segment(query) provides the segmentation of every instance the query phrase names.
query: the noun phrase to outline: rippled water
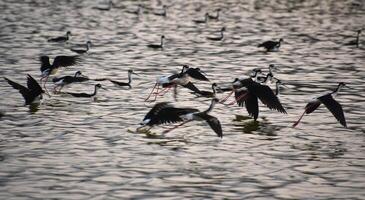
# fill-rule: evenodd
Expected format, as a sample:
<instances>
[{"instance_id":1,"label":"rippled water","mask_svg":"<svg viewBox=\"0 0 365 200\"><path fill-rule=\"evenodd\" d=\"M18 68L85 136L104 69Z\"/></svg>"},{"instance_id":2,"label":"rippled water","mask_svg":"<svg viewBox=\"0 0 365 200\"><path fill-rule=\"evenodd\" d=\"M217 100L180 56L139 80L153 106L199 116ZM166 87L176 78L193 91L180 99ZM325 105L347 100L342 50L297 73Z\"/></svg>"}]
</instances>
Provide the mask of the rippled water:
<instances>
[{"instance_id":1,"label":"rippled water","mask_svg":"<svg viewBox=\"0 0 365 200\"><path fill-rule=\"evenodd\" d=\"M73 74L77 69L92 78L105 77L126 81L127 69L133 69L142 76L134 77L132 90L119 88L108 82L101 83L109 90L100 92L97 100L80 99L58 94L45 99L36 112L24 107L22 96L0 78L0 110L3 115L0 119L0 199L89 199L154 198L177 199L183 198L250 199L365 199L365 139L364 135L365 43L359 48L342 45L353 38L356 30L364 28L365 14L365 5L358 6L350 1L311 0L303 1L277 0L240 1L236 0L218 1L140 1L147 7L159 10L163 4L169 5L167 18L153 15L146 10L142 16L127 14L125 10L137 10L137 1L115 1L116 7L108 11L100 11L92 8L106 6L105 2L87 1L22 1L8 0L0 2L1 17L0 22L0 75L24 84L27 73L40 78L38 56L74 55L69 49L72 45L83 43L90 39L93 43L90 53L82 57L81 65L62 70L59 75ZM266 68L270 64L276 64L281 70L275 74L288 85L279 97L287 111L287 115L268 110L262 106L258 124L246 119L247 113L242 107L218 105L212 113L220 119L225 135L220 140L208 126L200 122L192 122L164 136L151 137L132 132L153 104L144 102L157 76L179 70L182 64L201 67L216 83L228 83L236 77L243 76L256 67ZM290 126L301 114L306 103L312 97L335 87L339 81L346 82L353 89L344 89L338 96L338 101L342 104L349 128L344 129L324 107L305 117L300 125L294 129ZM169 93L157 101L173 101L176 106L187 106L205 109L211 101L206 98L197 98L184 89L180 89L177 103ZM279 52L267 53L256 47L261 41L283 37L284 42ZM203 25L193 24L192 19L202 19L205 12L212 12L217 8L222 8L221 20ZM64 34L69 29L73 34L69 44L54 44L46 42L48 38ZM64 91L92 91L94 82L67 86ZM158 43L161 34L166 35L166 47L163 51L147 49L146 44ZM222 26L226 26L225 40L217 42L205 40L207 36L216 35ZM200 88L209 89L209 83L196 83ZM157 126L151 130L159 135L164 129Z\"/></svg>"}]
</instances>

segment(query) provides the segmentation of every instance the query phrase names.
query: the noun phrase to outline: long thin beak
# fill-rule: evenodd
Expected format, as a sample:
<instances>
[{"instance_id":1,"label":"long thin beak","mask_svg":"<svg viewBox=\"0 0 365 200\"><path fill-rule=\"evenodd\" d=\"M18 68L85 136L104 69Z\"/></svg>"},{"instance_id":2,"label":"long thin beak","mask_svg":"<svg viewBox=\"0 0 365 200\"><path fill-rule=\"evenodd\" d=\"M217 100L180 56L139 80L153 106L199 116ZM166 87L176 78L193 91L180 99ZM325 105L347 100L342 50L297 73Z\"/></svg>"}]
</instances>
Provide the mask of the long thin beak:
<instances>
[{"instance_id":1,"label":"long thin beak","mask_svg":"<svg viewBox=\"0 0 365 200\"><path fill-rule=\"evenodd\" d=\"M131 73L138 76L140 76L140 75L134 72Z\"/></svg>"},{"instance_id":2,"label":"long thin beak","mask_svg":"<svg viewBox=\"0 0 365 200\"><path fill-rule=\"evenodd\" d=\"M355 88L347 86L348 85L343 86L350 89L355 89Z\"/></svg>"},{"instance_id":3,"label":"long thin beak","mask_svg":"<svg viewBox=\"0 0 365 200\"><path fill-rule=\"evenodd\" d=\"M103 87L99 87L102 89L107 91L108 89Z\"/></svg>"}]
</instances>

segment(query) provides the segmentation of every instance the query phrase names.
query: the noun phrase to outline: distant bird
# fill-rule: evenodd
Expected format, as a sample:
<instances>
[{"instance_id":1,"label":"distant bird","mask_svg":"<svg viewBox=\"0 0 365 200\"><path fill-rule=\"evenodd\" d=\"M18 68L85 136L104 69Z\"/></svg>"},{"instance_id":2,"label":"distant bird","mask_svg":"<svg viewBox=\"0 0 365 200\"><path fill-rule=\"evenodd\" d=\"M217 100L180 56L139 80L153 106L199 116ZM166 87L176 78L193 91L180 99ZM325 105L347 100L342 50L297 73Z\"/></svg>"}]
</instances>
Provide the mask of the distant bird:
<instances>
[{"instance_id":1,"label":"distant bird","mask_svg":"<svg viewBox=\"0 0 365 200\"><path fill-rule=\"evenodd\" d=\"M223 39L224 38L224 34L223 34L226 29L224 28L226 27L222 27L220 31L220 36L218 37L207 37L207 39L215 41L219 41Z\"/></svg>"},{"instance_id":2,"label":"distant bird","mask_svg":"<svg viewBox=\"0 0 365 200\"><path fill-rule=\"evenodd\" d=\"M101 84L96 84L95 87L94 92L90 94L88 93L77 93L67 92L65 93L75 97L84 98L88 98L96 96L97 94L98 89L104 89Z\"/></svg>"},{"instance_id":3,"label":"distant bird","mask_svg":"<svg viewBox=\"0 0 365 200\"><path fill-rule=\"evenodd\" d=\"M258 80L257 79L258 75L262 73L262 71L263 70L256 68L252 70L249 76L250 76L250 78L257 82Z\"/></svg>"},{"instance_id":4,"label":"distant bird","mask_svg":"<svg viewBox=\"0 0 365 200\"><path fill-rule=\"evenodd\" d=\"M272 81L274 77L273 73L275 69L276 71L277 69L277 68L274 64L270 64L269 67L269 72L265 75L267 76L257 76L256 79L257 82L265 84L269 81L272 82Z\"/></svg>"},{"instance_id":5,"label":"distant bird","mask_svg":"<svg viewBox=\"0 0 365 200\"><path fill-rule=\"evenodd\" d=\"M254 117L254 120L257 120L259 114L258 99L271 110L277 110L277 111L285 114L287 113L280 102L278 98L274 93L268 86L255 82L250 78L246 79L235 79L233 86L235 89L235 99L239 106L243 106L243 103L245 103L245 106L250 116ZM246 89L242 88L245 87Z\"/></svg>"},{"instance_id":6,"label":"distant bird","mask_svg":"<svg viewBox=\"0 0 365 200\"><path fill-rule=\"evenodd\" d=\"M132 74L139 75L132 70L128 70L128 82L121 82L109 79L109 81L119 86L129 86L127 87L132 88L131 84L132 80Z\"/></svg>"},{"instance_id":7,"label":"distant bird","mask_svg":"<svg viewBox=\"0 0 365 200\"><path fill-rule=\"evenodd\" d=\"M208 15L210 14L206 13L205 13L204 17L205 16L204 20L193 20L194 23L199 23L197 24L206 23L208 22Z\"/></svg>"},{"instance_id":8,"label":"distant bird","mask_svg":"<svg viewBox=\"0 0 365 200\"><path fill-rule=\"evenodd\" d=\"M141 14L143 10L141 9L143 9L143 5L139 4L137 6L137 10L133 11L127 11L127 13L138 15L140 15Z\"/></svg>"},{"instance_id":9,"label":"distant bird","mask_svg":"<svg viewBox=\"0 0 365 200\"><path fill-rule=\"evenodd\" d=\"M346 84L342 82L340 82L335 90L319 97L317 97L313 99L305 106L305 110L298 120L293 125L293 127L296 127L299 123L305 114L309 114L316 110L319 106L323 103L327 108L340 123L340 124L346 128L347 128L347 126L345 118L342 107L334 98L338 93L340 89L346 86Z\"/></svg>"},{"instance_id":10,"label":"distant bird","mask_svg":"<svg viewBox=\"0 0 365 200\"><path fill-rule=\"evenodd\" d=\"M362 31L360 29L359 31L358 29L357 34L356 40L352 40L346 43L345 45L356 45L357 49L359 47L360 43L360 35Z\"/></svg>"},{"instance_id":11,"label":"distant bird","mask_svg":"<svg viewBox=\"0 0 365 200\"><path fill-rule=\"evenodd\" d=\"M214 10L216 11L216 15L215 16L211 15L208 15L208 18L211 19L215 20L219 20L219 14L221 10L219 7L218 9Z\"/></svg>"},{"instance_id":12,"label":"distant bird","mask_svg":"<svg viewBox=\"0 0 365 200\"><path fill-rule=\"evenodd\" d=\"M282 82L281 80L277 79L276 78L275 87L275 94L277 97L280 93L280 86L284 86L285 88L285 86Z\"/></svg>"},{"instance_id":13,"label":"distant bird","mask_svg":"<svg viewBox=\"0 0 365 200\"><path fill-rule=\"evenodd\" d=\"M260 47L264 47L267 51L268 52L278 51L281 45L281 43L284 41L281 37L278 42L274 41L267 41L262 43L257 46Z\"/></svg>"},{"instance_id":14,"label":"distant bird","mask_svg":"<svg viewBox=\"0 0 365 200\"><path fill-rule=\"evenodd\" d=\"M25 105L36 104L41 102L39 101L43 98L42 94L45 93L45 92L38 83L32 76L28 74L27 77L27 87L25 87L19 84L4 77L4 78L13 88L18 90L21 94L25 100Z\"/></svg>"},{"instance_id":15,"label":"distant bird","mask_svg":"<svg viewBox=\"0 0 365 200\"><path fill-rule=\"evenodd\" d=\"M54 38L49 39L48 42L65 42L69 40L69 36L71 36L71 32L69 31L67 31L65 36L62 36Z\"/></svg>"},{"instance_id":16,"label":"distant bird","mask_svg":"<svg viewBox=\"0 0 365 200\"><path fill-rule=\"evenodd\" d=\"M167 15L167 6L165 5L163 5L162 10L162 12L157 12L159 13L155 12L154 15L166 17Z\"/></svg>"},{"instance_id":17,"label":"distant bird","mask_svg":"<svg viewBox=\"0 0 365 200\"><path fill-rule=\"evenodd\" d=\"M66 67L78 64L80 60L78 56L56 56L54 60L52 65L50 64L49 57L47 56L42 56L40 57L41 65L41 69L40 67L41 75L41 81L40 81L42 84L43 79L47 79L44 82L44 86L45 90L47 90L45 85L47 81L49 76L55 74L61 66L62 67Z\"/></svg>"},{"instance_id":18,"label":"distant bird","mask_svg":"<svg viewBox=\"0 0 365 200\"><path fill-rule=\"evenodd\" d=\"M111 10L112 6L113 8L114 3L110 0L109 1L107 7L93 7L93 9L96 9L102 11L107 11Z\"/></svg>"},{"instance_id":19,"label":"distant bird","mask_svg":"<svg viewBox=\"0 0 365 200\"><path fill-rule=\"evenodd\" d=\"M79 54L83 54L88 52L92 44L91 41L87 41L86 44L86 49L74 48L69 49L74 52Z\"/></svg>"},{"instance_id":20,"label":"distant bird","mask_svg":"<svg viewBox=\"0 0 365 200\"><path fill-rule=\"evenodd\" d=\"M208 109L202 112L196 109L192 108L177 108L165 102L156 104L146 115L140 125L142 125L136 129L138 130L148 125L151 129L154 126L162 124L174 123L183 121L183 123L176 126L171 129L164 131L164 133L170 132L172 130L186 123L194 120L201 121L206 121L209 125L216 133L219 138L223 136L221 124L217 118L212 116L208 114L214 107L214 105L219 101L215 97L211 102L211 103Z\"/></svg>"},{"instance_id":21,"label":"distant bird","mask_svg":"<svg viewBox=\"0 0 365 200\"><path fill-rule=\"evenodd\" d=\"M56 92L60 92L62 88L66 85L68 85L72 83L79 82L84 82L90 80L88 77L82 75L81 71L77 71L74 75L75 76L70 76L56 77L52 79L52 81L56 86L54 88L55 92L58 87L60 89Z\"/></svg>"},{"instance_id":22,"label":"distant bird","mask_svg":"<svg viewBox=\"0 0 365 200\"><path fill-rule=\"evenodd\" d=\"M159 44L151 44L147 45L147 47L155 49L161 49L162 50L163 49L165 36L163 34L161 37L161 43Z\"/></svg>"}]
</instances>

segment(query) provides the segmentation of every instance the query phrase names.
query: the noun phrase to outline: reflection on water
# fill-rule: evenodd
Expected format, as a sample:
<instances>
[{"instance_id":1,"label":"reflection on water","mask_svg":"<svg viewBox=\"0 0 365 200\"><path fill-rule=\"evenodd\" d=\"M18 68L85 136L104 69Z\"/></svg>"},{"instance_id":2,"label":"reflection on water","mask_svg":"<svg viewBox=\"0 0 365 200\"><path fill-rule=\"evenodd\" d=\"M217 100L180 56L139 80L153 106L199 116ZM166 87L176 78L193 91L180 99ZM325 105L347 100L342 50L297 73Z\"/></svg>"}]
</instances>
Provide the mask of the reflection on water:
<instances>
[{"instance_id":1,"label":"reflection on water","mask_svg":"<svg viewBox=\"0 0 365 200\"><path fill-rule=\"evenodd\" d=\"M29 1L1 1L0 34L0 75L22 83L26 74L40 78L38 56L75 55L69 48L91 40L93 45L89 52L83 55L80 65L61 70L58 75L72 75L78 70L92 78L110 78L127 82L127 69L132 69L141 75L133 77L132 89L119 88L107 81L100 82L108 91L99 90L97 100L76 98L61 94L46 97L40 106L32 108L25 107L21 95L0 78L0 195L2 199L42 199L50 197L60 199L91 199L152 198L283 199L361 199L365 196L364 187L365 174L364 101L365 95L364 44L362 35L360 47L342 45L356 38L356 31L364 27L365 6L363 1L335 1L325 0L289 1L264 0L256 1L219 0L205 1L114 1L110 11L97 10L93 7L108 7L108 2L84 1ZM182 63L203 69L212 81L223 85L232 82L234 78L248 75L249 70L258 67L266 70L270 63L281 69L275 75L289 86L283 89L280 98L288 114L282 114L260 106L260 117L257 123L248 118L244 107L217 105L211 114L221 121L224 133L223 139L218 138L205 122L191 122L165 135L160 133L168 126L154 127L151 134L137 134L133 132L152 104L143 101L151 90L157 77L180 69ZM307 101L316 95L335 88L341 80L354 89L345 89L336 97L343 107L349 128L344 129L324 106L304 118L299 126L294 129L290 126L300 116ZM176 106L206 109L210 102L210 98L197 98L184 88L178 90L177 103L171 93L159 98L158 102L165 101L175 102ZM279 52L267 53L256 47L261 41L285 38ZM92 81L64 87L63 92L88 92L96 82ZM195 24L193 20L202 18L205 12L213 14L216 8L221 8L220 21L210 20L205 24ZM73 32L70 41L64 44L47 42L48 38L64 35L68 31ZM166 37L164 51L146 48L148 44L157 44L161 35ZM222 27L227 27L222 41L210 41L205 38L215 36ZM160 11L163 5L167 5L167 17L151 14ZM126 11L136 11L139 3L143 4L143 13L139 16ZM196 87L210 91L211 84L199 82ZM225 95L218 94L219 99Z\"/></svg>"}]
</instances>

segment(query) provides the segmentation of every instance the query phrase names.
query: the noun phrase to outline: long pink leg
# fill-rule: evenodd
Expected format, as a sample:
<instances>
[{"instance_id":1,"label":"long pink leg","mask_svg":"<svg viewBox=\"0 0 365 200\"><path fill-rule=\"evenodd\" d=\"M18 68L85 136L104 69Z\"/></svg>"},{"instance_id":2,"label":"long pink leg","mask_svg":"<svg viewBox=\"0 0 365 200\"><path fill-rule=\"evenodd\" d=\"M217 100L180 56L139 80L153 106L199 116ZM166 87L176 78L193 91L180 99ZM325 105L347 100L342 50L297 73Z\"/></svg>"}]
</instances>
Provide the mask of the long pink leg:
<instances>
[{"instance_id":1,"label":"long pink leg","mask_svg":"<svg viewBox=\"0 0 365 200\"><path fill-rule=\"evenodd\" d=\"M48 89L46 88L46 84L48 80L49 76L47 76L45 82L44 80L44 85L43 86L47 95L50 96L51 96L49 93Z\"/></svg>"},{"instance_id":2,"label":"long pink leg","mask_svg":"<svg viewBox=\"0 0 365 200\"><path fill-rule=\"evenodd\" d=\"M227 105L232 105L244 98L247 94L248 93L245 93L243 94L236 99L234 100L230 103Z\"/></svg>"},{"instance_id":3,"label":"long pink leg","mask_svg":"<svg viewBox=\"0 0 365 200\"><path fill-rule=\"evenodd\" d=\"M162 91L159 92L159 96L162 96L164 95L171 90L174 85L171 86L169 86ZM163 92L163 93L162 92ZM161 93L162 93L162 94Z\"/></svg>"},{"instance_id":4,"label":"long pink leg","mask_svg":"<svg viewBox=\"0 0 365 200\"><path fill-rule=\"evenodd\" d=\"M152 90L148 96L145 100L146 101L150 98L153 93L155 89L158 84L159 83L155 83L154 88L153 86Z\"/></svg>"},{"instance_id":5,"label":"long pink leg","mask_svg":"<svg viewBox=\"0 0 365 200\"><path fill-rule=\"evenodd\" d=\"M193 120L189 120L182 122L182 123L171 128L164 131L163 130L163 134L165 134L183 125Z\"/></svg>"},{"instance_id":6,"label":"long pink leg","mask_svg":"<svg viewBox=\"0 0 365 200\"><path fill-rule=\"evenodd\" d=\"M160 85L158 83L157 88L155 93L155 97L153 101L156 101L159 91L159 87Z\"/></svg>"},{"instance_id":7,"label":"long pink leg","mask_svg":"<svg viewBox=\"0 0 365 200\"><path fill-rule=\"evenodd\" d=\"M296 127L299 123L305 114L306 112L305 110L303 113L298 120L298 121L295 122L292 127Z\"/></svg>"},{"instance_id":8,"label":"long pink leg","mask_svg":"<svg viewBox=\"0 0 365 200\"><path fill-rule=\"evenodd\" d=\"M220 99L220 103L223 103L233 94L234 90L232 90L227 97L226 97L221 100Z\"/></svg>"}]
</instances>

